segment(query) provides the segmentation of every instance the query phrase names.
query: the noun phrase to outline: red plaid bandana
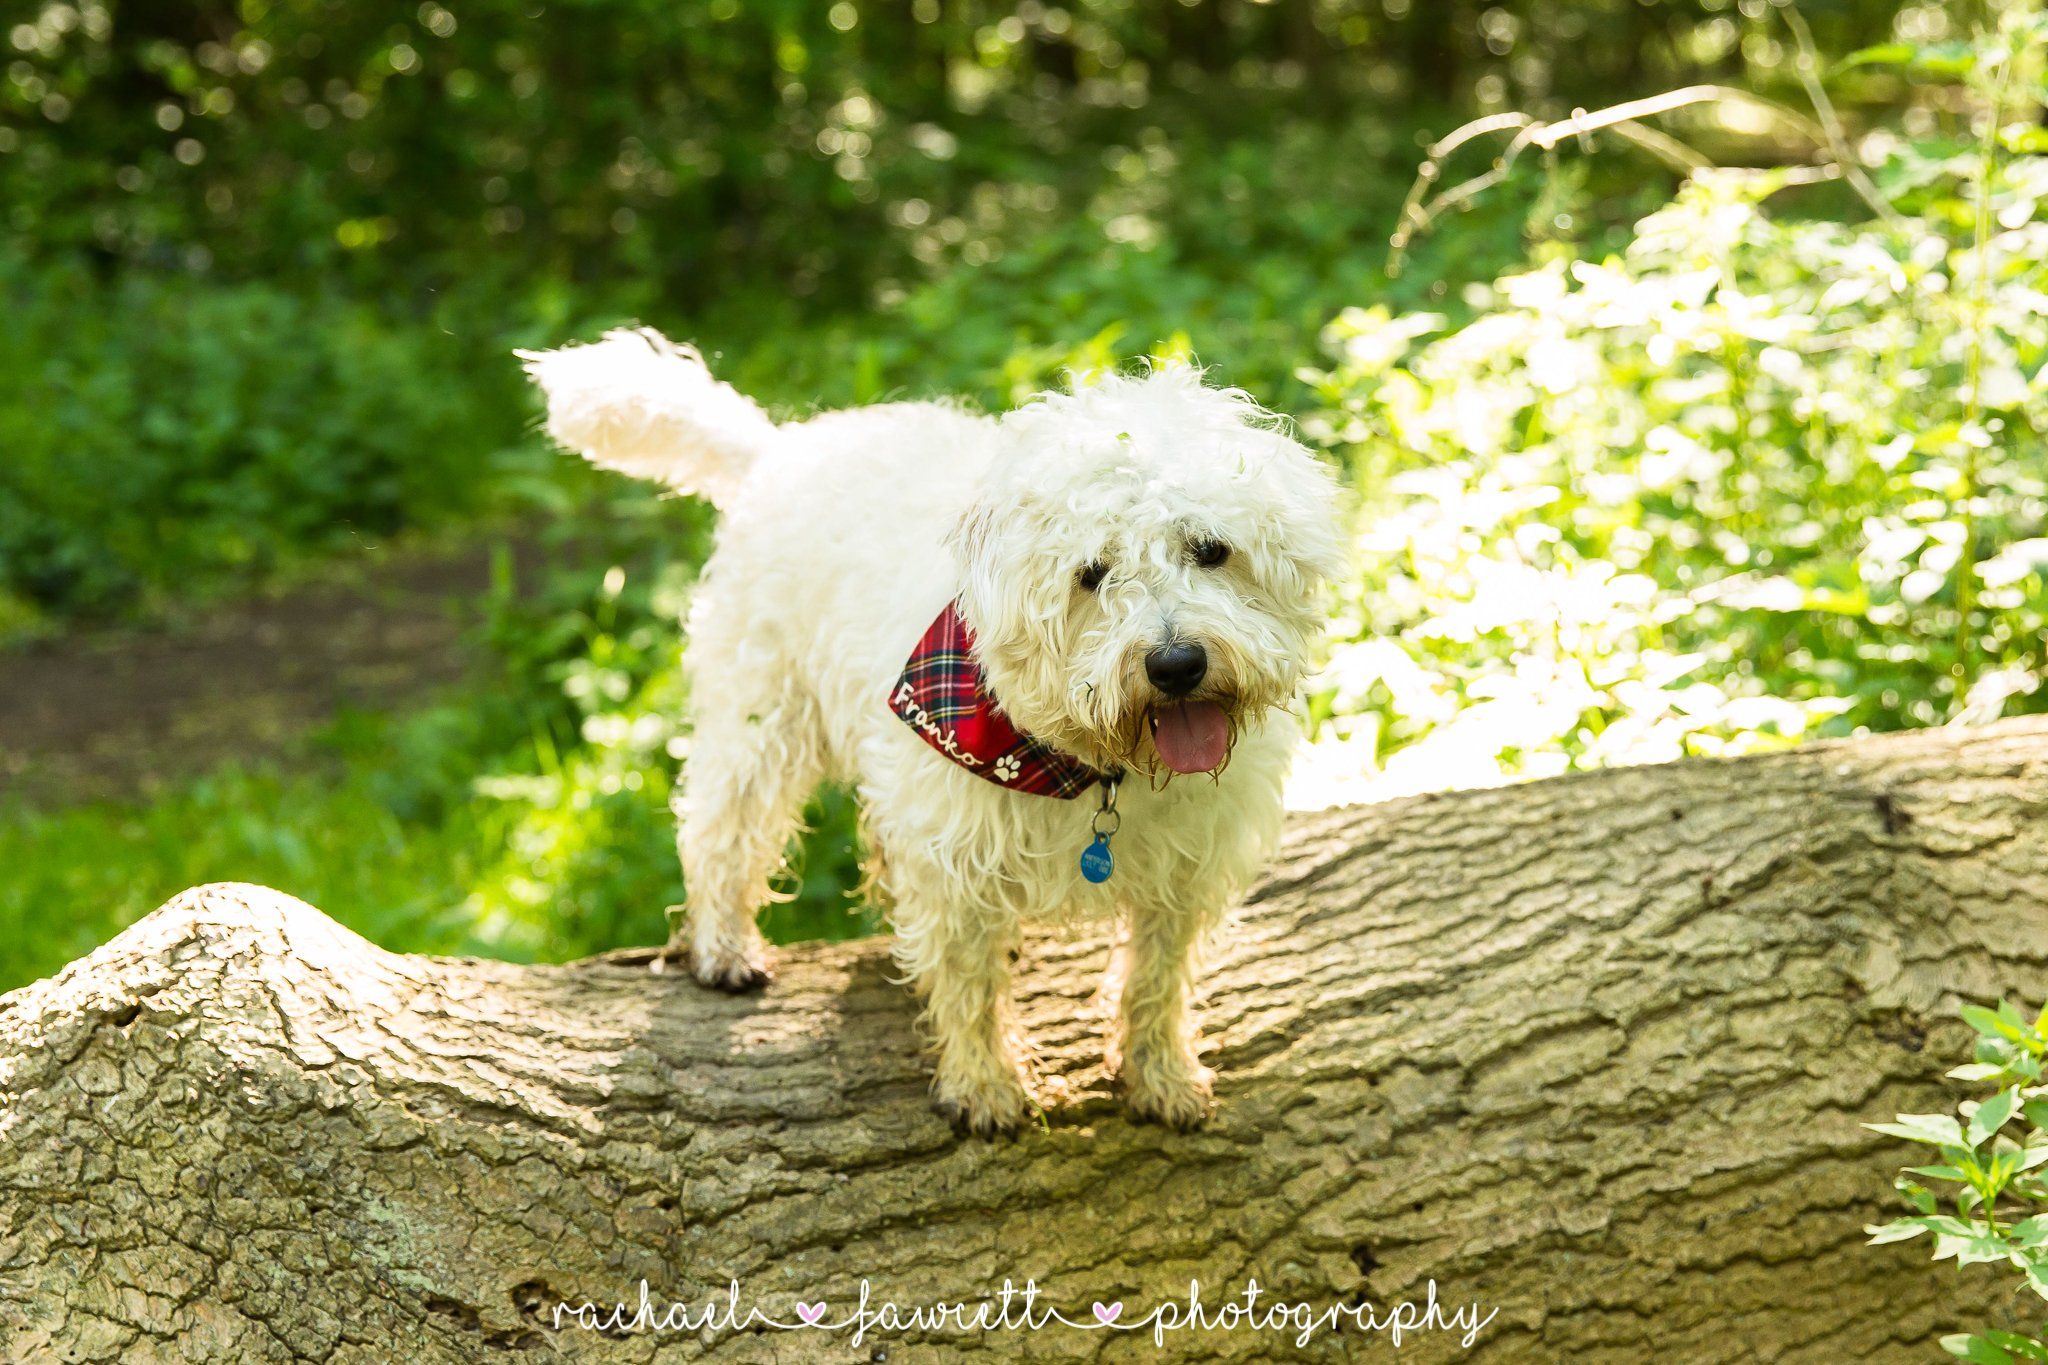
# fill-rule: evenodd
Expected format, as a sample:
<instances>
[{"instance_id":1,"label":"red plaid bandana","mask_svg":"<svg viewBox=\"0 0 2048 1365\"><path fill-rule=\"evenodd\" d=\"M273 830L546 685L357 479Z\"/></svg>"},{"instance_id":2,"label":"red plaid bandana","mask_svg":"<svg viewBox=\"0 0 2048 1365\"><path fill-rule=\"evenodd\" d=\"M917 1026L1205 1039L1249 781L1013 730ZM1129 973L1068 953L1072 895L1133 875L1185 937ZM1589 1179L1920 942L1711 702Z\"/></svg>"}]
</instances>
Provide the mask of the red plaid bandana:
<instances>
[{"instance_id":1,"label":"red plaid bandana","mask_svg":"<svg viewBox=\"0 0 2048 1365\"><path fill-rule=\"evenodd\" d=\"M912 652L890 698L890 709L932 747L978 776L1014 790L1071 800L1104 779L1104 774L1017 730L986 691L982 673L973 655L974 635L954 603L948 603Z\"/></svg>"}]
</instances>

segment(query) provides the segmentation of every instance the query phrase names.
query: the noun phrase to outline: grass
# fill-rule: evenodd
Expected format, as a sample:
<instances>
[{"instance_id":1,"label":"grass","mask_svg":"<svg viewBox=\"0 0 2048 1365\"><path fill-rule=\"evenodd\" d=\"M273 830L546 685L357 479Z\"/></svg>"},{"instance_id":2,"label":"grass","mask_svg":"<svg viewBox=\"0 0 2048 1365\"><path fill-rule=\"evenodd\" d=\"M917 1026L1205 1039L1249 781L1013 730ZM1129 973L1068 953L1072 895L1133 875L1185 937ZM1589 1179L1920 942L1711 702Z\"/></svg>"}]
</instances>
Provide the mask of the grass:
<instances>
[{"instance_id":1,"label":"grass","mask_svg":"<svg viewBox=\"0 0 2048 1365\"><path fill-rule=\"evenodd\" d=\"M315 740L334 761L292 772L285 764L231 765L176 785L153 800L40 810L15 804L0 815L0 990L37 980L91 950L186 887L218 881L258 882L306 900L372 941L407 951L486 956L516 961L567 960L624 944L661 942L668 931L664 909L682 898L664 792L621 788L583 802L531 803L479 794L456 768L477 759L476 710L469 700L454 700L399 718L349 715ZM872 931L875 921L845 897L847 796L827 791L808 814L809 835L790 881L797 900L773 907L762 922L774 941L845 938Z\"/></svg>"}]
</instances>

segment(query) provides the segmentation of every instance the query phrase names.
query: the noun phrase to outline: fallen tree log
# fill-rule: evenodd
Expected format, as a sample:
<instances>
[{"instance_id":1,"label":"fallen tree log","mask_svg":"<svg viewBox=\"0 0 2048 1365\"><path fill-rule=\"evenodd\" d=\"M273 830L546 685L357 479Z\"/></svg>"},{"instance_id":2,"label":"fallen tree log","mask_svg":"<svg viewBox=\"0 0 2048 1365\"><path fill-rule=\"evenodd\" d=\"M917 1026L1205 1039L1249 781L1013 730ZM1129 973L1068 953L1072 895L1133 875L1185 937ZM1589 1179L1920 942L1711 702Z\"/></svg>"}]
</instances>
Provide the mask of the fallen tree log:
<instances>
[{"instance_id":1,"label":"fallen tree log","mask_svg":"<svg viewBox=\"0 0 2048 1365\"><path fill-rule=\"evenodd\" d=\"M1861 1227L1894 1213L1889 1177L1913 1154L1858 1124L1954 1102L1939 1077L1966 1049L1957 1000L2048 995L2048 724L2031 721L1564 779L1301 817L1207 977L1205 1021L1221 1076L1219 1117L1190 1135L1127 1124L1099 1067L1101 940L1041 938L1019 966L1020 998L1057 1103L1043 1128L1006 1143L959 1139L928 1110L909 998L890 981L884 941L786 949L767 995L730 999L633 954L554 968L392 956L274 891L221 885L188 892L59 976L0 998L0 1358L32 1362L951 1361L975 1347L1018 1360L1345 1361L1384 1348L1371 1313L1436 1299L1490 1315L1467 1349L1459 1329L1415 1331L1402 1350L1422 1361L1923 1361L1938 1333L2001 1323L2016 1310L2002 1271L1929 1265L1921 1244L1865 1248ZM867 1311L989 1300L1008 1280L1077 1324L850 1323L868 1283ZM1187 1303L1191 1279L1211 1308L1246 1300L1369 1307L1296 1330L1253 1318L1159 1328L1155 1306ZM655 1309L732 1303L771 1321L634 1320L644 1280Z\"/></svg>"}]
</instances>

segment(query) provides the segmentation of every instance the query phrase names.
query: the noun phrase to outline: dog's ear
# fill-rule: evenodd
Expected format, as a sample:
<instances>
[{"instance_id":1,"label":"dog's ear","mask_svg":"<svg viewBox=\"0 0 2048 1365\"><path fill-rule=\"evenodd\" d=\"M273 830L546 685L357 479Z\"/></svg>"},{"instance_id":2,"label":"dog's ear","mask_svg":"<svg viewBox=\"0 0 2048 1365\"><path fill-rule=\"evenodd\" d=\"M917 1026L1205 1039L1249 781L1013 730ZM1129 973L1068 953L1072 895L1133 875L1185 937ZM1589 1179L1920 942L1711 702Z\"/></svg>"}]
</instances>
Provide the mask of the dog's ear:
<instances>
[{"instance_id":1,"label":"dog's ear","mask_svg":"<svg viewBox=\"0 0 2048 1365\"><path fill-rule=\"evenodd\" d=\"M1016 648L1034 636L1050 613L1042 600L1045 590L1040 537L1026 533L1035 514L1035 502L1012 494L983 492L962 514L946 539L955 561L957 584L955 594L964 616L986 649Z\"/></svg>"},{"instance_id":2,"label":"dog's ear","mask_svg":"<svg viewBox=\"0 0 2048 1365\"><path fill-rule=\"evenodd\" d=\"M995 510L987 501L978 499L967 508L946 537L947 546L954 556L963 594L980 587L987 588L993 576L990 553L995 535Z\"/></svg>"}]
</instances>

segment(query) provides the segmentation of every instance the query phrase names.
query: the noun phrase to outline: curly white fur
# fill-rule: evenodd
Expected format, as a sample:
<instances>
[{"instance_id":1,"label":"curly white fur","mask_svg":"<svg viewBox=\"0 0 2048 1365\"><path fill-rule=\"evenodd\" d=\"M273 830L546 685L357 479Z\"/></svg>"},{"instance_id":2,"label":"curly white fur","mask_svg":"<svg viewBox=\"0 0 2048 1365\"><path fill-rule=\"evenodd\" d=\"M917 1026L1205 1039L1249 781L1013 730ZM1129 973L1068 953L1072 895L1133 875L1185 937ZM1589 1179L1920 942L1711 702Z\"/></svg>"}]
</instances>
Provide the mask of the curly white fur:
<instances>
[{"instance_id":1,"label":"curly white fur","mask_svg":"<svg viewBox=\"0 0 2048 1365\"><path fill-rule=\"evenodd\" d=\"M1111 1044L1136 1114L1184 1126L1206 1114L1211 1076L1198 1060L1188 992L1196 947L1267 858L1282 825L1281 785L1295 728L1287 716L1320 623L1319 586L1340 563L1335 481L1244 393L1208 387L1189 368L1097 377L993 419L936 402L876 405L776 427L688 353L649 333L611 333L602 343L524 357L548 395L550 432L602 465L712 496L725 514L688 622L695 740L677 801L694 971L706 983L741 989L766 981L767 949L754 921L808 795L827 777L853 783L863 804L874 881L891 905L897 961L922 997L936 1054L935 1097L942 1110L977 1132L1018 1127L1031 1113L1027 1053L1009 998L1009 954L1025 921L1119 915L1129 927L1118 984L1121 1037ZM907 656L943 606L958 599L995 699L1021 728L1094 765L1127 764L1113 878L1095 886L1076 867L1098 803L1094 792L1070 802L1010 791L953 764L919 739L886 705ZM1144 656L1169 639L1202 644L1211 666L1198 694L1226 708L1234 737L1227 763L1212 775L1167 775L1144 722L1164 700L1148 680ZM1192 548L1207 540L1229 547L1223 563L1204 568ZM1079 576L1092 563L1107 571L1092 591Z\"/></svg>"}]
</instances>

